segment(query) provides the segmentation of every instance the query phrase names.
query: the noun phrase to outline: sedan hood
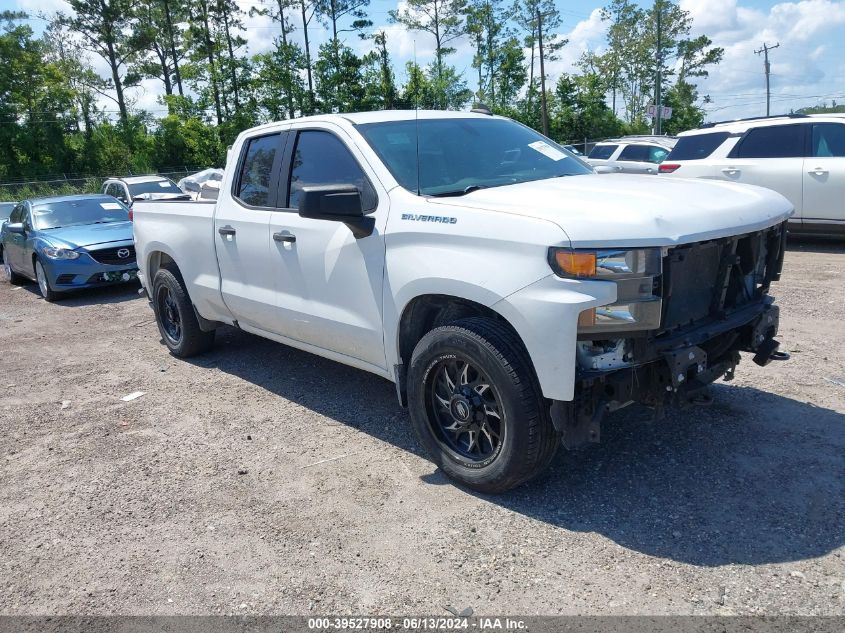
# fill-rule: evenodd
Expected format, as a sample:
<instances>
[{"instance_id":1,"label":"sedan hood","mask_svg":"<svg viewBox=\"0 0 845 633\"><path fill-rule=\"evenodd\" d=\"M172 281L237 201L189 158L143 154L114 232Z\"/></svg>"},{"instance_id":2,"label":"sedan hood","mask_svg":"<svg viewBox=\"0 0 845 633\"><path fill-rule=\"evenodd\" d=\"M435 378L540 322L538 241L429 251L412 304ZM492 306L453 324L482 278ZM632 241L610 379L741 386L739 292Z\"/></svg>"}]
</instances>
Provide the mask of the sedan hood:
<instances>
[{"instance_id":1,"label":"sedan hood","mask_svg":"<svg viewBox=\"0 0 845 633\"><path fill-rule=\"evenodd\" d=\"M133 240L133 227L131 221L100 224L95 224L64 227L42 231L41 236L55 246L73 249L112 242L124 242Z\"/></svg>"},{"instance_id":2,"label":"sedan hood","mask_svg":"<svg viewBox=\"0 0 845 633\"><path fill-rule=\"evenodd\" d=\"M483 209L545 219L558 224L570 238L572 247L601 248L605 247L668 246L724 237L763 229L784 221L793 213L793 205L779 194L767 189L727 182L628 175L603 176L591 174L543 180L478 190L457 198L427 198L432 205Z\"/></svg>"}]
</instances>

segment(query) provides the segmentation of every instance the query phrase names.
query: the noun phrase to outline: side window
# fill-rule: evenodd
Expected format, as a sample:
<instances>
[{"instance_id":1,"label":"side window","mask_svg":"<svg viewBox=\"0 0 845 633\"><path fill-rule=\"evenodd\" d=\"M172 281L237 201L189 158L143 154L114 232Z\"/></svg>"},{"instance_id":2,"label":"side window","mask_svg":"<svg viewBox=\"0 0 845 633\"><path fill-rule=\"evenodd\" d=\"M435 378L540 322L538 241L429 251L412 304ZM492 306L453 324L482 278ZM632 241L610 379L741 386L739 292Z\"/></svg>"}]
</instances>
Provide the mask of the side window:
<instances>
[{"instance_id":1,"label":"side window","mask_svg":"<svg viewBox=\"0 0 845 633\"><path fill-rule=\"evenodd\" d=\"M649 155L648 162L654 163L658 164L663 162L666 158L669 152L670 151L664 148L653 146L649 148Z\"/></svg>"},{"instance_id":2,"label":"side window","mask_svg":"<svg viewBox=\"0 0 845 633\"><path fill-rule=\"evenodd\" d=\"M812 145L812 153L814 157L845 157L845 124L828 123L813 124Z\"/></svg>"},{"instance_id":3,"label":"side window","mask_svg":"<svg viewBox=\"0 0 845 633\"><path fill-rule=\"evenodd\" d=\"M617 149L619 145L597 145L589 152L588 158L594 159L605 160L609 159Z\"/></svg>"},{"instance_id":4,"label":"side window","mask_svg":"<svg viewBox=\"0 0 845 633\"><path fill-rule=\"evenodd\" d=\"M274 202L270 195L270 185L273 174L273 170L279 151L281 135L278 133L269 135L252 138L246 144L234 195L246 204L258 207L272 207Z\"/></svg>"},{"instance_id":5,"label":"side window","mask_svg":"<svg viewBox=\"0 0 845 633\"><path fill-rule=\"evenodd\" d=\"M623 149L617 160L624 161L645 162L649 162L650 156L650 147L646 145L635 145L631 144Z\"/></svg>"},{"instance_id":6,"label":"side window","mask_svg":"<svg viewBox=\"0 0 845 633\"><path fill-rule=\"evenodd\" d=\"M23 222L24 227L27 231L31 231L33 227L32 225L31 214L27 211L25 207L22 210L22 217L21 221Z\"/></svg>"},{"instance_id":7,"label":"side window","mask_svg":"<svg viewBox=\"0 0 845 633\"><path fill-rule=\"evenodd\" d=\"M802 157L804 153L804 131L806 126L793 124L753 128L740 140L738 145L731 153L731 158L779 158Z\"/></svg>"},{"instance_id":8,"label":"side window","mask_svg":"<svg viewBox=\"0 0 845 633\"><path fill-rule=\"evenodd\" d=\"M360 192L364 210L369 211L375 209L377 202L375 193L369 181L358 163L345 144L332 133L314 130L307 130L299 133L292 161L288 208L298 208L301 189L305 186L351 184L356 186Z\"/></svg>"},{"instance_id":9,"label":"side window","mask_svg":"<svg viewBox=\"0 0 845 633\"><path fill-rule=\"evenodd\" d=\"M9 218L9 223L19 223L22 221L23 209L24 209L23 205L17 205L13 210Z\"/></svg>"}]
</instances>

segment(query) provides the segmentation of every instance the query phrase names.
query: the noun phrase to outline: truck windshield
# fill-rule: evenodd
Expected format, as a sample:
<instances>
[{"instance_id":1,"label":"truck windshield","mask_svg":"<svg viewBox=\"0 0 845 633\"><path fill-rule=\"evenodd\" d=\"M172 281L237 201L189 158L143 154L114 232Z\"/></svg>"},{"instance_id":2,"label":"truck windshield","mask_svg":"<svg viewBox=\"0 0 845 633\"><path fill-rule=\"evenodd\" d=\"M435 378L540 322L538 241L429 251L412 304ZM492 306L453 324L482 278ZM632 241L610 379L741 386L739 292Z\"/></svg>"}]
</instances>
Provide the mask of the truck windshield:
<instances>
[{"instance_id":1,"label":"truck windshield","mask_svg":"<svg viewBox=\"0 0 845 633\"><path fill-rule=\"evenodd\" d=\"M72 226L128 221L128 211L126 207L113 198L104 196L96 198L45 202L33 204L33 220L35 227L40 230Z\"/></svg>"},{"instance_id":2,"label":"truck windshield","mask_svg":"<svg viewBox=\"0 0 845 633\"><path fill-rule=\"evenodd\" d=\"M357 128L400 184L407 190L430 196L462 195L478 189L565 176L589 174L592 170L564 148L527 127L506 119L465 118L425 119L359 124Z\"/></svg>"}]
</instances>

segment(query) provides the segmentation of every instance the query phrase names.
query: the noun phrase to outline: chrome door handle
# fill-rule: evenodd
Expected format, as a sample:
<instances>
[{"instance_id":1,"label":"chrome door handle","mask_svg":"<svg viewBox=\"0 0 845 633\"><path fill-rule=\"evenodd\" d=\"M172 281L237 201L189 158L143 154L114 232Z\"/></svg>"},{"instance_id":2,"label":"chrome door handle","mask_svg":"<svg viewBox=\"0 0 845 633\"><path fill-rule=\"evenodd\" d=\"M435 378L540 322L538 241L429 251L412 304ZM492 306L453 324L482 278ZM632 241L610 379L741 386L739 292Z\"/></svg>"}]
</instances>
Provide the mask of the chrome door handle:
<instances>
[{"instance_id":1,"label":"chrome door handle","mask_svg":"<svg viewBox=\"0 0 845 633\"><path fill-rule=\"evenodd\" d=\"M809 171L808 173L817 175L819 176L824 175L828 173L828 170L826 170L821 167L818 167L814 169Z\"/></svg>"},{"instance_id":2,"label":"chrome door handle","mask_svg":"<svg viewBox=\"0 0 845 633\"><path fill-rule=\"evenodd\" d=\"M227 225L219 228L218 233L222 236L232 236L236 235L236 230L232 227Z\"/></svg>"},{"instance_id":3,"label":"chrome door handle","mask_svg":"<svg viewBox=\"0 0 845 633\"><path fill-rule=\"evenodd\" d=\"M289 243L296 243L296 237L290 233L276 232L273 236L274 241L278 242Z\"/></svg>"},{"instance_id":4,"label":"chrome door handle","mask_svg":"<svg viewBox=\"0 0 845 633\"><path fill-rule=\"evenodd\" d=\"M734 168L725 168L721 170L721 171L727 175L734 175L738 174L741 170Z\"/></svg>"}]
</instances>

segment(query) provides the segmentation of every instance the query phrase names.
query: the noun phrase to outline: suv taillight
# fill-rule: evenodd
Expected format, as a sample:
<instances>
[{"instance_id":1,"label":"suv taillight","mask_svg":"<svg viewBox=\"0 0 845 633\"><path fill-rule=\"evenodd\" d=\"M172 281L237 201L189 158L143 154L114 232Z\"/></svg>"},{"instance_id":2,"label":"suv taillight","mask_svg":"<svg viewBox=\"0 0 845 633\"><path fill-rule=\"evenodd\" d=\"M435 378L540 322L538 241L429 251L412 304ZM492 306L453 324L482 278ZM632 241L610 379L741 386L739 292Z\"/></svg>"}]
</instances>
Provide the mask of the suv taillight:
<instances>
[{"instance_id":1,"label":"suv taillight","mask_svg":"<svg viewBox=\"0 0 845 633\"><path fill-rule=\"evenodd\" d=\"M128 212L128 218L130 222L134 222L134 213L132 207L129 207Z\"/></svg>"},{"instance_id":2,"label":"suv taillight","mask_svg":"<svg viewBox=\"0 0 845 633\"><path fill-rule=\"evenodd\" d=\"M659 173L673 173L682 166L678 164L664 164L659 165Z\"/></svg>"}]
</instances>

